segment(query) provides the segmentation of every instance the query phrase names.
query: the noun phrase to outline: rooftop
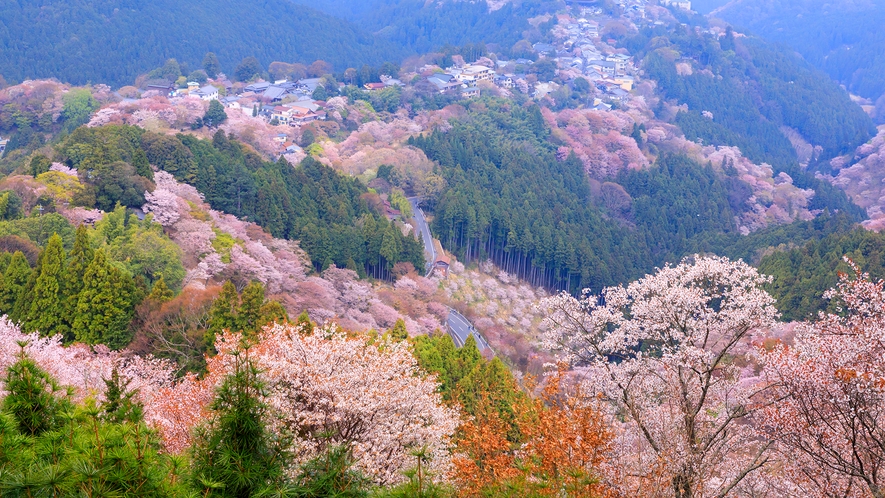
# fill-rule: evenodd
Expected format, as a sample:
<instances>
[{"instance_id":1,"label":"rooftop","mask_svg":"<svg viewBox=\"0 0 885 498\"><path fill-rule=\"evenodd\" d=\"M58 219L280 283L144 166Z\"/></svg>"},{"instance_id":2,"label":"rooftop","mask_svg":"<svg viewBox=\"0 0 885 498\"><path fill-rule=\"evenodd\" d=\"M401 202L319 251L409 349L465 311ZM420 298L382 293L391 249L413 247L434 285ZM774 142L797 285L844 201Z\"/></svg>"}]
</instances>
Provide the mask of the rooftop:
<instances>
[{"instance_id":1,"label":"rooftop","mask_svg":"<svg viewBox=\"0 0 885 498\"><path fill-rule=\"evenodd\" d=\"M245 91L252 91L257 93L266 89L271 85L267 82L257 82L249 85L244 88Z\"/></svg>"},{"instance_id":2,"label":"rooftop","mask_svg":"<svg viewBox=\"0 0 885 498\"><path fill-rule=\"evenodd\" d=\"M283 88L275 86L271 86L266 89L262 95L262 97L273 99L277 99L281 97L286 94L287 90Z\"/></svg>"}]
</instances>

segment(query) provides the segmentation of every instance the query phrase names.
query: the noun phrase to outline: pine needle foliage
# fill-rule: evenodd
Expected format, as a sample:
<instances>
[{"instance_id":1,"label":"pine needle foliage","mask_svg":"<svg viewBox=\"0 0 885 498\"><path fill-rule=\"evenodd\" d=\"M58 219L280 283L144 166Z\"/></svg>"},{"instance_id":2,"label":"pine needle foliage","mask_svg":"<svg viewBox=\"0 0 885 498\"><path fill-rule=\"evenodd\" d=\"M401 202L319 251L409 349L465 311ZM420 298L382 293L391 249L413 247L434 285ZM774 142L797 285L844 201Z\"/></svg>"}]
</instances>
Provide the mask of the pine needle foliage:
<instances>
[{"instance_id":1,"label":"pine needle foliage","mask_svg":"<svg viewBox=\"0 0 885 498\"><path fill-rule=\"evenodd\" d=\"M17 361L7 369L5 387L8 392L0 411L0 497L53 497L74 496L131 498L186 496L186 490L168 477L175 474L173 458L161 455L159 437L140 420L141 407L134 400L134 394L118 373L106 380L110 389L105 403L99 404L91 398L78 406L71 402L70 393L60 388L55 380L24 353L24 343Z\"/></svg>"},{"instance_id":2,"label":"pine needle foliage","mask_svg":"<svg viewBox=\"0 0 885 498\"><path fill-rule=\"evenodd\" d=\"M196 441L191 453L192 463L192 486L200 491L201 495L208 497L246 498L264 494L270 494L283 483L285 457L282 442L266 427L270 408L261 400L266 394L266 386L259 376L259 371L248 357L248 350L233 353L235 369L222 383L211 406L213 417L209 423L197 430Z\"/></svg>"},{"instance_id":3,"label":"pine needle foliage","mask_svg":"<svg viewBox=\"0 0 885 498\"><path fill-rule=\"evenodd\" d=\"M301 467L299 475L296 480L297 484L293 489L292 495L301 498L363 498L368 496L369 480L353 468L354 459L350 450L347 446L337 445L330 447L322 454L306 463Z\"/></svg>"},{"instance_id":4,"label":"pine needle foliage","mask_svg":"<svg viewBox=\"0 0 885 498\"><path fill-rule=\"evenodd\" d=\"M24 352L24 344L20 344L21 348L16 362L7 369L7 373L4 383L8 393L3 402L2 408L4 413L11 415L20 431L29 436L38 436L47 431L54 429L60 424L60 414L68 409L68 403L64 398L65 393L57 383L29 357Z\"/></svg>"}]
</instances>

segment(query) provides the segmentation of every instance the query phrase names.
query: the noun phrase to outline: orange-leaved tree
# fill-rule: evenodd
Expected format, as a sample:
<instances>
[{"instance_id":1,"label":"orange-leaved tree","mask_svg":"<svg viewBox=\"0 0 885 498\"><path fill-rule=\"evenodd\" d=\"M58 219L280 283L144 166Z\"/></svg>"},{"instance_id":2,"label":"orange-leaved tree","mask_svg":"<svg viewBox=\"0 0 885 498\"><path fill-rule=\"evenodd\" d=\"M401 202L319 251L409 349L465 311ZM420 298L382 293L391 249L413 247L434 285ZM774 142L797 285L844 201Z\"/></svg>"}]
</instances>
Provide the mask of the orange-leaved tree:
<instances>
[{"instance_id":1,"label":"orange-leaved tree","mask_svg":"<svg viewBox=\"0 0 885 498\"><path fill-rule=\"evenodd\" d=\"M596 498L614 496L614 492L608 485L602 472L611 448L613 434L602 412L596 409L594 399L584 396L579 387L565 387L567 375L565 366L561 365L559 369L548 377L539 397L531 398L522 397L514 406L521 442L514 444L507 439L509 426L503 421L494 405L485 400L477 404L474 417L462 425L457 448L459 454L454 460L454 479L458 486L460 496L560 496Z\"/></svg>"}]
</instances>

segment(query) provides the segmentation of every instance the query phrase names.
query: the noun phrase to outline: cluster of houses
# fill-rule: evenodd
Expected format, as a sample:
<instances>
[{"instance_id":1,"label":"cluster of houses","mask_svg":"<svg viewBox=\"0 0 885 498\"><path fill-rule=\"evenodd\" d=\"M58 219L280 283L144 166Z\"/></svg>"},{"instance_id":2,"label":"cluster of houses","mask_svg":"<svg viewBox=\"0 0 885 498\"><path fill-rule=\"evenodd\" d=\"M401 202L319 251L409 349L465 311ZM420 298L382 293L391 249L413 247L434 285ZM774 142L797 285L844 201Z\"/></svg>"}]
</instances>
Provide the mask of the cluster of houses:
<instances>
[{"instance_id":1,"label":"cluster of houses","mask_svg":"<svg viewBox=\"0 0 885 498\"><path fill-rule=\"evenodd\" d=\"M303 79L296 82L291 82L287 80L281 80L273 83L261 81L250 84L245 87L240 95L242 97L255 97L267 102L279 102L285 99L292 99L301 100L310 99L312 94L320 84L320 78L312 78L308 79Z\"/></svg>"},{"instance_id":2,"label":"cluster of houses","mask_svg":"<svg viewBox=\"0 0 885 498\"><path fill-rule=\"evenodd\" d=\"M320 84L320 78L311 78L292 82L284 80L273 82L257 82L247 85L240 94L227 97L221 100L226 107L243 110L274 124L296 126L325 118L324 102L313 100L312 95Z\"/></svg>"},{"instance_id":3,"label":"cluster of houses","mask_svg":"<svg viewBox=\"0 0 885 498\"><path fill-rule=\"evenodd\" d=\"M579 78L584 78L594 90L593 107L601 111L628 101L635 84L636 68L630 55L612 49L612 40L603 40L600 27L612 19L591 2L584 0L566 0L579 12L575 15L557 14L557 23L552 30L554 42L536 42L532 47L540 59L554 62L559 76L558 80L570 85ZM321 78L311 78L294 81L255 82L235 89L231 82L223 78L208 86L189 81L186 88L178 88L172 83L161 81L148 81L145 89L158 91L170 97L192 96L206 101L219 100L226 108L236 109L276 125L298 126L326 118L325 102L312 98L321 82ZM425 65L408 76L410 81L417 75L425 88L444 94L456 93L467 98L478 97L483 89L497 88L523 92L539 100L558 89L561 85L552 81L543 81L526 74L536 62L525 58L509 60L483 58L468 64L456 57L454 66L443 69L435 65ZM645 7L649 0L618 0L624 21L648 22ZM392 86L406 86L401 80L388 76L380 76L381 82L366 83L364 87L368 92L379 91ZM284 153L300 150L297 145L288 142L285 133L275 139ZM663 4L690 9L688 0L657 0ZM6 141L0 141L1 155Z\"/></svg>"},{"instance_id":4,"label":"cluster of houses","mask_svg":"<svg viewBox=\"0 0 885 498\"><path fill-rule=\"evenodd\" d=\"M576 16L556 14L557 22L552 32L554 41L535 43L532 47L540 59L555 63L560 80L570 85L578 78L584 78L594 89L593 107L602 111L627 102L634 87L637 70L630 55L621 50L612 51L610 40L603 40L601 26L613 19L591 2L583 0L566 0L579 12ZM312 98L321 82L320 77L295 81L255 82L234 91L229 81L214 81L212 86L189 82L186 89L179 89L166 82L148 82L147 89L158 90L171 97L187 95L206 100L219 100L226 108L238 109L274 124L297 126L326 118L325 102ZM527 74L535 62L524 58L509 60L482 58L473 63L466 63L456 57L456 64L443 69L435 65L424 65L409 76L419 75L425 87L443 94L456 93L465 98L479 97L483 89L498 88L523 92L539 100L560 88L560 83L539 80ZM647 0L618 0L623 20L630 22L645 20ZM401 80L383 75L380 82L371 82L364 85L366 91L379 91L391 86L406 86ZM691 4L686 0L657 0L663 4L687 8ZM223 84L225 91L219 93L219 83Z\"/></svg>"},{"instance_id":5,"label":"cluster of houses","mask_svg":"<svg viewBox=\"0 0 885 498\"><path fill-rule=\"evenodd\" d=\"M582 17L576 19L568 15L559 14L555 33L556 43L539 42L531 46L540 58L553 61L557 68L561 80L573 81L580 76L596 88L595 108L602 110L611 109L613 103L622 104L628 100L635 83L636 69L633 64L631 56L623 53L612 53L609 45L601 42L600 33L600 20L607 19L598 8L579 8ZM465 97L477 97L485 85L493 85L505 89L516 89L536 99L540 99L557 90L560 85L551 81L534 81L524 73L531 70L532 60L525 59L507 60L482 58L472 64L462 64L443 69L432 65L426 65L416 71L441 94L458 92ZM624 11L645 18L645 0L621 0L625 5Z\"/></svg>"},{"instance_id":6,"label":"cluster of houses","mask_svg":"<svg viewBox=\"0 0 885 498\"><path fill-rule=\"evenodd\" d=\"M403 87L407 86L400 80L392 77L388 75L379 75L380 82L372 82L364 84L364 89L369 91L373 91L382 90L388 87Z\"/></svg>"},{"instance_id":7,"label":"cluster of houses","mask_svg":"<svg viewBox=\"0 0 885 498\"><path fill-rule=\"evenodd\" d=\"M219 100L220 92L218 85L222 86L225 90L229 92L233 86L231 82L225 79L217 80L215 85L206 84L202 85L197 82L187 82L186 88L178 88L175 83L168 80L160 79L147 81L144 86L145 91L156 91L162 95L169 97L194 96L206 101L215 100Z\"/></svg>"},{"instance_id":8,"label":"cluster of houses","mask_svg":"<svg viewBox=\"0 0 885 498\"><path fill-rule=\"evenodd\" d=\"M480 88L477 84L483 81L494 81L497 85L499 76L489 67L479 64L468 64L460 66L454 66L443 72L437 72L435 67L431 67L425 66L424 71L430 70L430 74L426 78L428 82L435 86L440 93L449 93L455 91L460 91L461 95L468 98L477 97L480 95Z\"/></svg>"},{"instance_id":9,"label":"cluster of houses","mask_svg":"<svg viewBox=\"0 0 885 498\"><path fill-rule=\"evenodd\" d=\"M610 109L613 103L623 104L627 101L634 86L637 69L633 64L632 57L625 53L612 53L613 40L605 40L600 28L606 23L615 20L628 25L661 25L663 21L650 19L645 12L651 0L616 0L620 14L613 17L605 13L591 0L565 0L578 13L576 18L566 14L557 14L557 24L552 31L556 40L555 44L551 43L536 43L533 47L538 53L554 59L563 79L582 77L595 86L597 90L596 109ZM692 5L689 0L656 0L656 4L690 10Z\"/></svg>"},{"instance_id":10,"label":"cluster of houses","mask_svg":"<svg viewBox=\"0 0 885 498\"><path fill-rule=\"evenodd\" d=\"M280 154L286 154L300 152L302 151L302 148L292 142L290 138L284 133L278 133L272 140L277 144Z\"/></svg>"},{"instance_id":11,"label":"cluster of houses","mask_svg":"<svg viewBox=\"0 0 885 498\"><path fill-rule=\"evenodd\" d=\"M219 96L219 90L217 87L210 85L201 86L196 82L187 82L188 87L187 91L188 95L196 96L202 100L208 101L213 100L218 100Z\"/></svg>"},{"instance_id":12,"label":"cluster of houses","mask_svg":"<svg viewBox=\"0 0 885 498\"><path fill-rule=\"evenodd\" d=\"M515 61L500 60L496 63L484 57L481 63L455 65L444 70L434 65L425 65L418 70L419 74L441 94L459 93L462 97L471 98L480 96L482 87L486 85L505 89L522 88L525 92L534 94L526 82L526 74L516 74L507 70L506 65L513 63L528 66L533 62L527 59L519 59ZM497 70L489 66L496 66Z\"/></svg>"},{"instance_id":13,"label":"cluster of houses","mask_svg":"<svg viewBox=\"0 0 885 498\"><path fill-rule=\"evenodd\" d=\"M189 96L196 97L206 101L217 100L227 108L240 110L246 113L252 113L273 123L294 126L325 118L324 102L314 100L311 96L320 83L320 78L312 78L291 82L284 80L271 83L262 81L252 83L246 86L237 94L233 94L233 85L226 80L215 80L213 85L201 85L195 82L187 82L187 88L176 88L173 84L163 81L148 82L145 86L146 90L156 90L172 98ZM225 89L224 95L220 92L219 86Z\"/></svg>"},{"instance_id":14,"label":"cluster of houses","mask_svg":"<svg viewBox=\"0 0 885 498\"><path fill-rule=\"evenodd\" d=\"M300 79L297 83L284 80L272 82L258 81L242 87L233 85L230 81L223 77L212 81L212 85L201 85L196 82L188 82L186 88L179 88L173 83L163 80L153 80L144 84L143 89L147 91L156 91L170 98L196 97L206 101L218 100L229 111L236 111L263 119L272 124L281 125L297 126L326 118L325 102L311 98L313 93L320 84L321 78ZM278 144L280 154L298 152L302 149L291 142L286 133L280 133L272 140Z\"/></svg>"},{"instance_id":15,"label":"cluster of houses","mask_svg":"<svg viewBox=\"0 0 885 498\"><path fill-rule=\"evenodd\" d=\"M326 113L322 106L322 101L309 100L296 101L280 105L268 106L263 106L258 114L270 122L275 124L295 126L304 124L321 119L325 119Z\"/></svg>"},{"instance_id":16,"label":"cluster of houses","mask_svg":"<svg viewBox=\"0 0 885 498\"><path fill-rule=\"evenodd\" d=\"M635 83L636 69L633 65L631 56L623 53L604 53L609 48L601 41L598 9L584 8L579 10L581 17L576 19L567 15L558 15L558 23L556 27L557 45L544 47L554 59L561 74L568 74L575 78L582 77L596 87L598 93L595 102L596 109L610 109L612 103L622 104L628 100ZM644 16L644 6L639 13Z\"/></svg>"},{"instance_id":17,"label":"cluster of houses","mask_svg":"<svg viewBox=\"0 0 885 498\"><path fill-rule=\"evenodd\" d=\"M660 0L662 5L668 6L672 5L684 10L691 10L691 2L688 0Z\"/></svg>"}]
</instances>

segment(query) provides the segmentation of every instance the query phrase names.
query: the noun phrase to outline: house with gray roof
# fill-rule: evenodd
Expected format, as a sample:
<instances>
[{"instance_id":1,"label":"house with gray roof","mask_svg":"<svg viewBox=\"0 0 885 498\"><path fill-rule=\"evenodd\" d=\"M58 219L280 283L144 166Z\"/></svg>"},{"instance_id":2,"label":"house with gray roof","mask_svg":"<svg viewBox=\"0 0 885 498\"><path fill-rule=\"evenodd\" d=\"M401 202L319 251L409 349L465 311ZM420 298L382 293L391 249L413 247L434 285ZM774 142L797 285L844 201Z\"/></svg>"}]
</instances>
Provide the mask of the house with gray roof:
<instances>
[{"instance_id":1,"label":"house with gray roof","mask_svg":"<svg viewBox=\"0 0 885 498\"><path fill-rule=\"evenodd\" d=\"M218 100L219 95L219 91L215 86L207 85L191 93L191 95L194 95L205 101Z\"/></svg>"},{"instance_id":2,"label":"house with gray roof","mask_svg":"<svg viewBox=\"0 0 885 498\"><path fill-rule=\"evenodd\" d=\"M263 92L261 96L263 99L267 99L271 101L277 101L282 100L287 93L287 89L277 86L270 86Z\"/></svg>"},{"instance_id":3,"label":"house with gray roof","mask_svg":"<svg viewBox=\"0 0 885 498\"><path fill-rule=\"evenodd\" d=\"M267 82L258 82L247 85L244 89L244 91L249 92L249 91L253 92L257 94L263 93L267 88L271 86L271 84Z\"/></svg>"},{"instance_id":4,"label":"house with gray roof","mask_svg":"<svg viewBox=\"0 0 885 498\"><path fill-rule=\"evenodd\" d=\"M440 93L444 93L456 90L461 87L462 83L452 75L444 73L438 73L427 78L427 81L434 85L438 89Z\"/></svg>"},{"instance_id":5,"label":"house with gray roof","mask_svg":"<svg viewBox=\"0 0 885 498\"><path fill-rule=\"evenodd\" d=\"M304 87L308 92L312 93L320 84L320 78L310 78L299 80L298 84Z\"/></svg>"}]
</instances>

